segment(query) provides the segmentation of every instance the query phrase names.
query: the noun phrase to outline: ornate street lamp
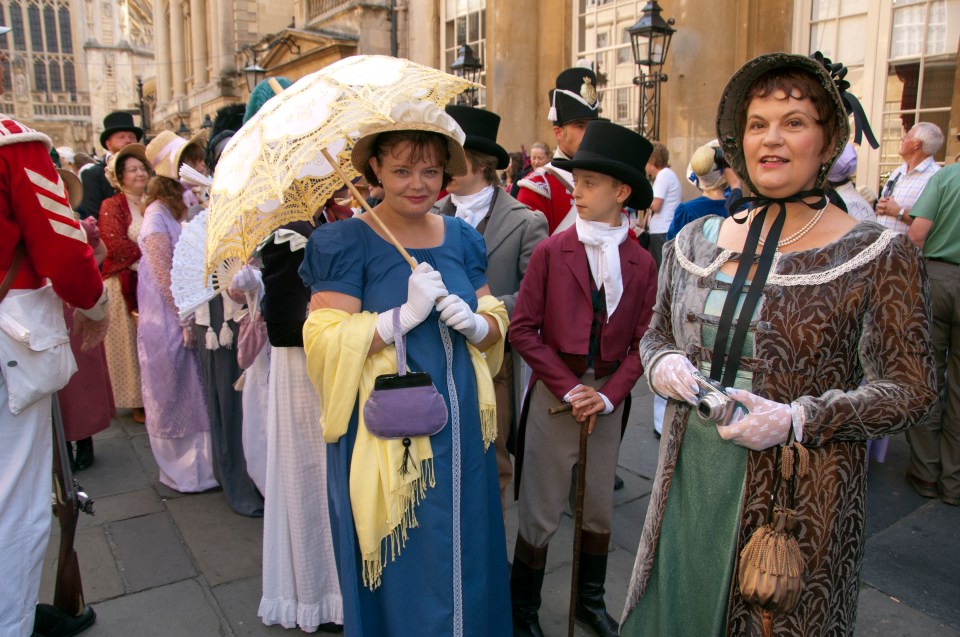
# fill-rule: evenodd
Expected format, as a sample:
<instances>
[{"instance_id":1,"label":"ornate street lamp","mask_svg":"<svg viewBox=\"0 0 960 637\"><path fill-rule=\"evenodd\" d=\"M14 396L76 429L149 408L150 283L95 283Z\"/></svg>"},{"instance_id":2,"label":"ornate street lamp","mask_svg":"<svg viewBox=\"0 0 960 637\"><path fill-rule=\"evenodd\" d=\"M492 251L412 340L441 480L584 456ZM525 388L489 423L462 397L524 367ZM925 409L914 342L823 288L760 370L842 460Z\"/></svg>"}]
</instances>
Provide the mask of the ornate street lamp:
<instances>
[{"instance_id":1,"label":"ornate street lamp","mask_svg":"<svg viewBox=\"0 0 960 637\"><path fill-rule=\"evenodd\" d=\"M463 44L458 48L457 57L450 67L452 73L457 76L471 82L477 83L483 69L483 65L480 59L475 56L472 48L467 44ZM477 105L479 101L476 96L477 88L470 88L458 96L458 104L465 104L473 106Z\"/></svg>"},{"instance_id":2,"label":"ornate street lamp","mask_svg":"<svg viewBox=\"0 0 960 637\"><path fill-rule=\"evenodd\" d=\"M176 134L180 136L189 138L191 134L191 131L186 125L181 117L180 125L176 131L175 130Z\"/></svg>"},{"instance_id":3,"label":"ornate street lamp","mask_svg":"<svg viewBox=\"0 0 960 637\"><path fill-rule=\"evenodd\" d=\"M628 28L635 62L639 68L639 75L632 81L640 87L640 106L638 122L638 131L648 139L659 140L660 100L660 84L669 78L662 72L671 40L676 30L672 26L676 21L672 18L665 21L661 16L661 8L656 0L649 0L642 11L642 15L636 24Z\"/></svg>"},{"instance_id":4,"label":"ornate street lamp","mask_svg":"<svg viewBox=\"0 0 960 637\"><path fill-rule=\"evenodd\" d=\"M209 113L204 115L204 118L201 124L201 128L209 131L209 130L213 128L213 122L211 118Z\"/></svg>"},{"instance_id":5,"label":"ornate street lamp","mask_svg":"<svg viewBox=\"0 0 960 637\"><path fill-rule=\"evenodd\" d=\"M242 69L247 85L249 93L265 78L267 70L258 63L258 56L267 53L277 46L284 46L292 55L300 55L301 51L300 47L289 34L277 37L268 36L257 44L247 45L240 49L239 53L245 57L249 54L250 63Z\"/></svg>"}]
</instances>

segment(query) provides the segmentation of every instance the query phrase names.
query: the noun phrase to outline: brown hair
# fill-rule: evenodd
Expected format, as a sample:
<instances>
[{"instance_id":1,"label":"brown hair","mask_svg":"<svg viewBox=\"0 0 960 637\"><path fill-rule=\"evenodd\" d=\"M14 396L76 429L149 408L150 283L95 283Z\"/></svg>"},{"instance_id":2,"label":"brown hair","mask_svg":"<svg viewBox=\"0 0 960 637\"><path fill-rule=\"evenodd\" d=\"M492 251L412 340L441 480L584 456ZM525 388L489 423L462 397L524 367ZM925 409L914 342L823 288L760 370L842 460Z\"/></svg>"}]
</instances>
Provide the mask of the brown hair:
<instances>
[{"instance_id":1,"label":"brown hair","mask_svg":"<svg viewBox=\"0 0 960 637\"><path fill-rule=\"evenodd\" d=\"M470 149L465 149L465 153L469 161L471 170L482 172L484 180L490 185L500 185L500 180L497 171L497 167L498 161L496 157Z\"/></svg>"},{"instance_id":2,"label":"brown hair","mask_svg":"<svg viewBox=\"0 0 960 637\"><path fill-rule=\"evenodd\" d=\"M187 212L187 208L183 201L183 195L184 189L180 182L160 175L154 175L148 183L147 190L147 206L157 201L169 208L177 221L183 220Z\"/></svg>"},{"instance_id":3,"label":"brown hair","mask_svg":"<svg viewBox=\"0 0 960 637\"><path fill-rule=\"evenodd\" d=\"M449 159L449 153L447 145L447 138L441 134L429 131L404 130L384 133L377 136L373 143L370 156L377 158L378 162L382 162L388 151L392 152L395 147L403 143L408 143L410 147L410 161L417 162L430 158L435 158L439 161L441 166L445 167ZM375 186L382 186L368 161L363 174L369 184ZM444 188L449 180L449 176L444 170Z\"/></svg>"},{"instance_id":4,"label":"brown hair","mask_svg":"<svg viewBox=\"0 0 960 637\"><path fill-rule=\"evenodd\" d=\"M669 166L669 152L666 146L662 143L658 141L653 141L652 144L653 148L649 160L656 168L661 169Z\"/></svg>"},{"instance_id":5,"label":"brown hair","mask_svg":"<svg viewBox=\"0 0 960 637\"><path fill-rule=\"evenodd\" d=\"M147 172L148 178L152 173L149 164L141 159L141 158L134 155L128 155L120 159L119 166L115 166L118 170L116 177L117 182L122 185L123 180L123 176L126 171L128 162L132 160L139 162L144 167Z\"/></svg>"},{"instance_id":6,"label":"brown hair","mask_svg":"<svg viewBox=\"0 0 960 637\"><path fill-rule=\"evenodd\" d=\"M180 165L187 163L191 163L191 164L199 162L203 163L205 159L205 153L203 147L198 143L190 143L183 150L180 157Z\"/></svg>"},{"instance_id":7,"label":"brown hair","mask_svg":"<svg viewBox=\"0 0 960 637\"><path fill-rule=\"evenodd\" d=\"M754 98L765 98L771 96L778 91L782 91L788 96L798 100L809 99L812 103L817 114L816 122L822 127L824 134L824 145L820 152L824 152L834 144L839 130L834 115L835 106L831 98L815 76L809 72L793 68L776 68L758 77L750 84L743 100L737 123L741 138L745 131L748 108Z\"/></svg>"}]
</instances>

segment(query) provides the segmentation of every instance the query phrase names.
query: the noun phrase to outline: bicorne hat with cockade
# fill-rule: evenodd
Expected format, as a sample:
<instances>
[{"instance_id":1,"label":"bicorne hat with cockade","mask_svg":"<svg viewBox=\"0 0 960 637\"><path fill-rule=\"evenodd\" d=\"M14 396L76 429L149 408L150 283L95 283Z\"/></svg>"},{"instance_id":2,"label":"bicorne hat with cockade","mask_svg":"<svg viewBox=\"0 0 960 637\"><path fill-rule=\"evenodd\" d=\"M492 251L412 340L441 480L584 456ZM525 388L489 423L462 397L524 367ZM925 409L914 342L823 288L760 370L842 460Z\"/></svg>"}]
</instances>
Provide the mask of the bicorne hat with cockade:
<instances>
[{"instance_id":1,"label":"bicorne hat with cockade","mask_svg":"<svg viewBox=\"0 0 960 637\"><path fill-rule=\"evenodd\" d=\"M580 146L572 159L555 159L551 162L554 167L571 172L575 169L589 170L613 177L631 187L631 193L625 204L630 207L641 210L648 208L653 198L652 188L646 176L645 169L653 150L652 144L638 133L604 119L600 119L587 124Z\"/></svg>"},{"instance_id":2,"label":"bicorne hat with cockade","mask_svg":"<svg viewBox=\"0 0 960 637\"><path fill-rule=\"evenodd\" d=\"M463 147L469 150L473 150L497 158L497 169L506 169L509 163L509 156L506 150L496 142L501 119L499 115L486 110L468 106L452 105L446 105L445 110L461 127L465 135Z\"/></svg>"},{"instance_id":3,"label":"bicorne hat with cockade","mask_svg":"<svg viewBox=\"0 0 960 637\"><path fill-rule=\"evenodd\" d=\"M557 126L562 126L572 121L598 119L600 110L597 89L597 76L591 69L583 67L573 67L562 71L556 78L555 88L549 91L551 107L547 118Z\"/></svg>"}]
</instances>

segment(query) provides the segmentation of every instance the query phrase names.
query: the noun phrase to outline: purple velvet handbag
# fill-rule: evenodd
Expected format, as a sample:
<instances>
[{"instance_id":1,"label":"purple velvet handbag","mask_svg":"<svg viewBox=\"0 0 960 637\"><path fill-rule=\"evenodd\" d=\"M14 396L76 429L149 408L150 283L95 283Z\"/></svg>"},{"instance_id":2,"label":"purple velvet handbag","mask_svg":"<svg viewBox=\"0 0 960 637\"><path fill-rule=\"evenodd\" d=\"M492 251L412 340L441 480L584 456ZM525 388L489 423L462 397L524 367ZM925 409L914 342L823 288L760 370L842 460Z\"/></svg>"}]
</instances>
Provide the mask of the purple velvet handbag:
<instances>
[{"instance_id":1,"label":"purple velvet handbag","mask_svg":"<svg viewBox=\"0 0 960 637\"><path fill-rule=\"evenodd\" d=\"M376 378L374 389L365 403L363 410L366 427L372 435L386 439L401 439L408 450L411 437L434 435L443 429L448 419L446 404L434 385L428 372L406 372L405 338L400 332L398 309L393 312L393 320L398 367L398 374L381 375ZM407 453L400 473L405 473Z\"/></svg>"}]
</instances>

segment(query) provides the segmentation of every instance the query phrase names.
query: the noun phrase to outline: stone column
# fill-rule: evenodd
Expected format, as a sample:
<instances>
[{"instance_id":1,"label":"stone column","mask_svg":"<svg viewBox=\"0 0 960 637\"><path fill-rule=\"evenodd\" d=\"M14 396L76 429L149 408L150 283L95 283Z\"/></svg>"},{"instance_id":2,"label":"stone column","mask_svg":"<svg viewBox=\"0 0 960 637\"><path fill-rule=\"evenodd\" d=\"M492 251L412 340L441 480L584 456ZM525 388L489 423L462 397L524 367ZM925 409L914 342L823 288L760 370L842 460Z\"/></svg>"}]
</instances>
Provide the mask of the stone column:
<instances>
[{"instance_id":1,"label":"stone column","mask_svg":"<svg viewBox=\"0 0 960 637\"><path fill-rule=\"evenodd\" d=\"M520 151L521 144L528 149L534 141L544 141L553 146L553 138L542 139L537 127L538 118L545 118L547 108L541 108L538 92L539 42L539 28L526 30L518 34L517 25L526 24L533 25L540 24L540 7L537 2L522 3L511 0L487 0L486 23L486 57L483 61L486 70L487 108L502 116L498 136L502 146L510 152Z\"/></svg>"},{"instance_id":2,"label":"stone column","mask_svg":"<svg viewBox=\"0 0 960 637\"><path fill-rule=\"evenodd\" d=\"M236 49L234 35L234 3L230 0L211 0L217 2L218 7L219 37L214 48L219 58L219 69L221 74L228 74L236 71Z\"/></svg>"},{"instance_id":3,"label":"stone column","mask_svg":"<svg viewBox=\"0 0 960 637\"><path fill-rule=\"evenodd\" d=\"M184 36L183 13L182 0L170 0L170 54L173 97L182 97L185 93L185 58L186 52Z\"/></svg>"},{"instance_id":4,"label":"stone column","mask_svg":"<svg viewBox=\"0 0 960 637\"><path fill-rule=\"evenodd\" d=\"M166 104L171 99L170 66L172 59L170 54L169 29L169 22L164 19L166 12L163 0L153 0L154 13L156 58L156 84L158 104Z\"/></svg>"},{"instance_id":5,"label":"stone column","mask_svg":"<svg viewBox=\"0 0 960 637\"><path fill-rule=\"evenodd\" d=\"M439 3L431 2L407 2L407 34L408 58L412 61L436 68L442 68L439 49L440 33L440 12Z\"/></svg>"},{"instance_id":6,"label":"stone column","mask_svg":"<svg viewBox=\"0 0 960 637\"><path fill-rule=\"evenodd\" d=\"M190 0L190 11L191 37L193 64L193 84L195 88L205 86L209 80L208 72L206 4L205 0Z\"/></svg>"}]
</instances>

